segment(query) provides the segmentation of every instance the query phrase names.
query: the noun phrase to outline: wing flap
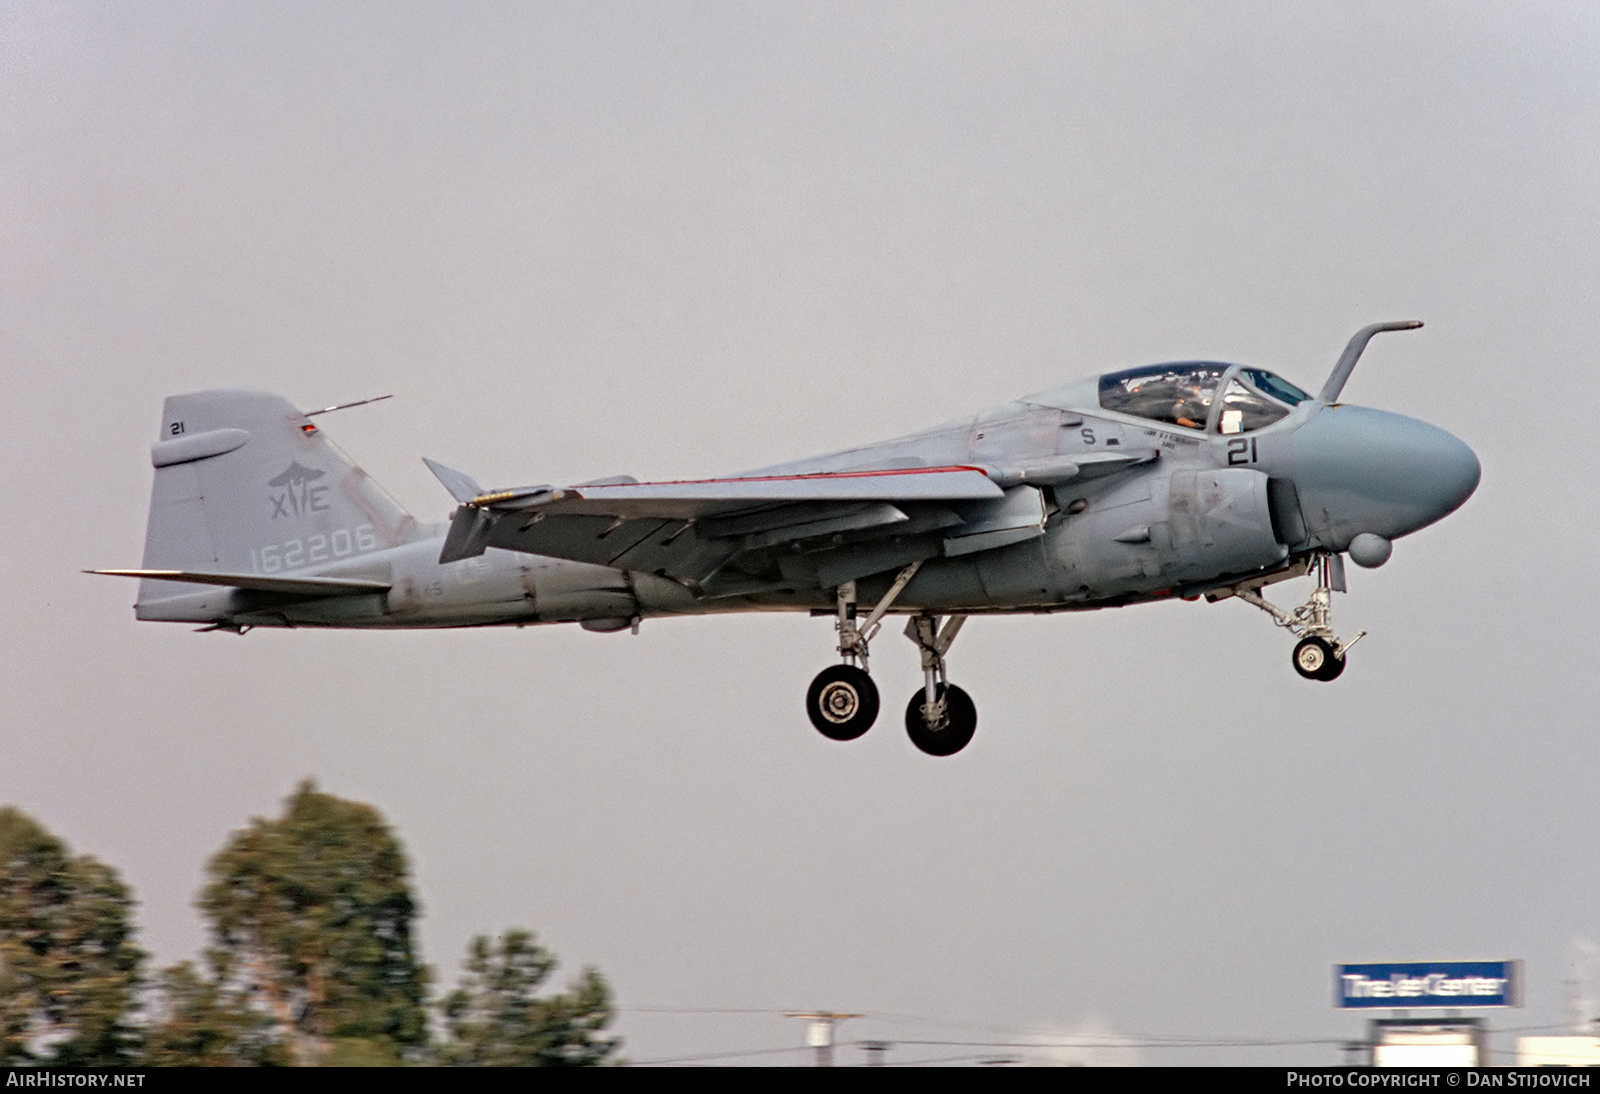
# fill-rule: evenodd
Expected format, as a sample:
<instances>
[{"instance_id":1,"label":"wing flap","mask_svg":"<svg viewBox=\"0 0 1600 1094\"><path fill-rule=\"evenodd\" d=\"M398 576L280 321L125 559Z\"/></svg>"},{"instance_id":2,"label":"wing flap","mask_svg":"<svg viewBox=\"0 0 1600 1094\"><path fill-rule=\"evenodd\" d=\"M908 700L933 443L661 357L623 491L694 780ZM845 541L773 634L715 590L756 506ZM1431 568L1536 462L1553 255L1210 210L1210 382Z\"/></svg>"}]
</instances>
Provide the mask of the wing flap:
<instances>
[{"instance_id":1,"label":"wing flap","mask_svg":"<svg viewBox=\"0 0 1600 1094\"><path fill-rule=\"evenodd\" d=\"M739 548L736 542L706 542L691 534L683 534L684 524L655 518L625 519L599 514L499 514L488 535L487 545L504 549L657 574L693 581L716 568Z\"/></svg>"},{"instance_id":2,"label":"wing flap","mask_svg":"<svg viewBox=\"0 0 1600 1094\"><path fill-rule=\"evenodd\" d=\"M908 523L909 518L901 509L886 502L860 506L841 507L837 515L819 517L794 523L789 523L746 535L743 541L744 549L751 550L780 545L821 536L882 530L895 525Z\"/></svg>"}]
</instances>

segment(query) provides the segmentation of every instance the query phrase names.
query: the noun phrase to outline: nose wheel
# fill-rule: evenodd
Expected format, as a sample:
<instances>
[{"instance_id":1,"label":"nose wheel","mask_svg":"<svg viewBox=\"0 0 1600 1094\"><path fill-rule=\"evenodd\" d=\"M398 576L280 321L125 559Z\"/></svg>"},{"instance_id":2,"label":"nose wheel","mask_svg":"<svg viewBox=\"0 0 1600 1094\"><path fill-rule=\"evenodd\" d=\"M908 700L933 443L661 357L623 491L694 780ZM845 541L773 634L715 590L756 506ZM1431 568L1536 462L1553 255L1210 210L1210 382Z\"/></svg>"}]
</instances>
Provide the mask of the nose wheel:
<instances>
[{"instance_id":1,"label":"nose wheel","mask_svg":"<svg viewBox=\"0 0 1600 1094\"><path fill-rule=\"evenodd\" d=\"M1302 639L1294 648L1293 661L1296 670L1303 678L1327 682L1337 678L1344 669L1345 661L1335 644L1322 637L1313 636Z\"/></svg>"},{"instance_id":2,"label":"nose wheel","mask_svg":"<svg viewBox=\"0 0 1600 1094\"><path fill-rule=\"evenodd\" d=\"M1344 570L1341 555L1319 555L1309 563L1310 572L1315 575L1317 584L1306 603L1292 612L1287 612L1261 598L1257 587L1240 586L1231 591L1239 598L1269 613L1277 624L1302 637L1293 649L1292 660L1295 670L1304 678L1328 683L1340 676L1345 668L1347 651L1367 633L1359 630L1349 642L1340 642L1331 628L1332 592L1345 591Z\"/></svg>"}]
</instances>

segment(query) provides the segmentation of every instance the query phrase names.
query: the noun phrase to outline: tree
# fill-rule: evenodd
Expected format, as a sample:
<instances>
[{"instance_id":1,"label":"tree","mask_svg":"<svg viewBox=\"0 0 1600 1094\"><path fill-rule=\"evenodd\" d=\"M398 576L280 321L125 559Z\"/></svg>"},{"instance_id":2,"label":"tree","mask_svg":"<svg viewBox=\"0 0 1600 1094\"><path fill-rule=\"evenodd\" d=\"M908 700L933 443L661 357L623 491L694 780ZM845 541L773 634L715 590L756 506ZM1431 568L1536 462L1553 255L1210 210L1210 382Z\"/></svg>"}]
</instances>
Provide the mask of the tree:
<instances>
[{"instance_id":1,"label":"tree","mask_svg":"<svg viewBox=\"0 0 1600 1094\"><path fill-rule=\"evenodd\" d=\"M271 1017L253 1008L236 992L226 992L213 980L206 978L187 961L163 970L156 986L154 1021L147 1028L140 1063L146 1066L207 1067L284 1065L288 1062L284 1047L271 1040Z\"/></svg>"},{"instance_id":2,"label":"tree","mask_svg":"<svg viewBox=\"0 0 1600 1094\"><path fill-rule=\"evenodd\" d=\"M484 935L472 939L460 985L439 1004L447 1035L438 1052L442 1063L459 1066L596 1066L618 1050L621 1041L598 1036L613 1018L609 989L600 973L590 966L563 993L541 998L534 993L557 964L555 956L538 944L530 932L513 928L492 945Z\"/></svg>"},{"instance_id":3,"label":"tree","mask_svg":"<svg viewBox=\"0 0 1600 1094\"><path fill-rule=\"evenodd\" d=\"M417 910L410 892L404 852L376 809L319 792L309 779L288 799L283 817L273 821L258 819L235 835L213 859L200 905L211 922L214 944L210 954L218 992L234 995L250 1012L268 1015L277 1040L296 1064L396 1062L418 1052L426 1040L426 972L414 954L411 925Z\"/></svg>"},{"instance_id":4,"label":"tree","mask_svg":"<svg viewBox=\"0 0 1600 1094\"><path fill-rule=\"evenodd\" d=\"M138 1049L138 1032L131 1022L144 954L132 943L131 896L112 870L88 856L73 857L63 843L17 809L0 807L0 1065L43 1063L62 1066L112 1066L133 1063Z\"/></svg>"}]
</instances>

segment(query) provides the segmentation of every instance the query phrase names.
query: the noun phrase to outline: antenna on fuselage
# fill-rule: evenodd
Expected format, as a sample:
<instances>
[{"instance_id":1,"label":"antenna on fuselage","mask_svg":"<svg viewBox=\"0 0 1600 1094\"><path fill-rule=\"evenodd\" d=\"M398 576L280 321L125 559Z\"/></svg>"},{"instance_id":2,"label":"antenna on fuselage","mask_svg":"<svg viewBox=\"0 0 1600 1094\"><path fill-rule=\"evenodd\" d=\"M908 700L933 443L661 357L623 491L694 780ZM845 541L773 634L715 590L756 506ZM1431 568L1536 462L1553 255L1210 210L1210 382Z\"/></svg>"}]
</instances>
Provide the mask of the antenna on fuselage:
<instances>
[{"instance_id":1,"label":"antenna on fuselage","mask_svg":"<svg viewBox=\"0 0 1600 1094\"><path fill-rule=\"evenodd\" d=\"M1318 396L1318 401L1326 405L1336 401L1354 369L1356 363L1373 336L1382 332L1418 329L1424 325L1420 320L1380 322L1363 328L1352 337Z\"/></svg>"}]
</instances>

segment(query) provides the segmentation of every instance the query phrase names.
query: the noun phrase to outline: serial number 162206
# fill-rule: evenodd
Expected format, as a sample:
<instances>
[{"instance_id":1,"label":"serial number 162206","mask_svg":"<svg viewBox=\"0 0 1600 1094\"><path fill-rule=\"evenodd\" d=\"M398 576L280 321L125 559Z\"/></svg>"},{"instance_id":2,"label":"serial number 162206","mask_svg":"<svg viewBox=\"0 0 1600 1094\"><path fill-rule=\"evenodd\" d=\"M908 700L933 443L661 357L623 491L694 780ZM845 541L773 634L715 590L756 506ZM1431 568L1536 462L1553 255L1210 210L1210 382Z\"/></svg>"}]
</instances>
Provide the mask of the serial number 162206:
<instances>
[{"instance_id":1,"label":"serial number 162206","mask_svg":"<svg viewBox=\"0 0 1600 1094\"><path fill-rule=\"evenodd\" d=\"M339 529L324 533L315 533L299 538L251 549L251 559L255 573L270 573L315 565L374 550L378 544L371 524L364 524L353 529Z\"/></svg>"}]
</instances>

